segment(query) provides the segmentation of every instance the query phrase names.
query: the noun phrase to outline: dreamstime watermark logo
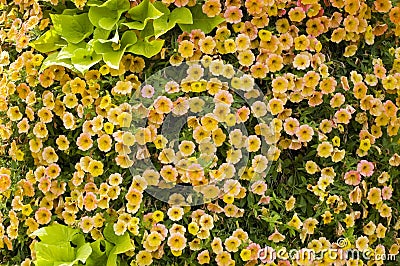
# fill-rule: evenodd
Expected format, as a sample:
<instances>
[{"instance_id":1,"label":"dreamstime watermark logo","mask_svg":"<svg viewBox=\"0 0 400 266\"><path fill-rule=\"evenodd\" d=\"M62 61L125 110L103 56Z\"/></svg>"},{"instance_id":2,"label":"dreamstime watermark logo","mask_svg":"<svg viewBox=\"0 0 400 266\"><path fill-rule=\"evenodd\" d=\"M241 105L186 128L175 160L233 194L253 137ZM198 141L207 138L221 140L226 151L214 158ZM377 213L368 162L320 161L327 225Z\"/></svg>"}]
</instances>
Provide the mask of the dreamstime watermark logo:
<instances>
[{"instance_id":1,"label":"dreamstime watermark logo","mask_svg":"<svg viewBox=\"0 0 400 266\"><path fill-rule=\"evenodd\" d=\"M340 237L332 247L319 250L309 249L311 248L295 249L290 249L282 248L275 250L274 248L267 246L258 251L258 258L265 263L270 263L275 261L276 259L281 260L289 260L301 262L310 262L323 260L332 262L337 261L360 260L367 261L371 260L378 261L396 261L396 254L385 254L387 253L379 254L374 252L374 250L368 248L362 251L350 248L351 245L348 239Z\"/></svg>"},{"instance_id":2,"label":"dreamstime watermark logo","mask_svg":"<svg viewBox=\"0 0 400 266\"><path fill-rule=\"evenodd\" d=\"M233 195L240 194L238 179L244 175L251 165L252 175L246 178L252 182L263 178L269 168L274 149L273 143L275 130L263 93L256 85L253 78L221 60L186 62L180 65L167 67L148 77L131 99L132 113L127 119L130 126L124 129L136 143L128 150L129 157L125 159L134 178L146 182L146 191L155 198L173 205L199 205L217 198L229 192Z\"/></svg>"}]
</instances>

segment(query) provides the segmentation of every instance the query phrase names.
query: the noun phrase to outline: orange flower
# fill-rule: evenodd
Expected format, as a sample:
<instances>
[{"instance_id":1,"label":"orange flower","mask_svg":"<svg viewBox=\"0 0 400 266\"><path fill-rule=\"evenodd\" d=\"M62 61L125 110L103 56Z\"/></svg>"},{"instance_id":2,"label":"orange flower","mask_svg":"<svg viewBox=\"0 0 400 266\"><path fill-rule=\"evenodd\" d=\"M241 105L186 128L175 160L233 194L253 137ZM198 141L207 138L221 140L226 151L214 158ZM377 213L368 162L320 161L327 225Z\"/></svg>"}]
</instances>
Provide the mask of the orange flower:
<instances>
[{"instance_id":1,"label":"orange flower","mask_svg":"<svg viewBox=\"0 0 400 266\"><path fill-rule=\"evenodd\" d=\"M54 82L55 76L53 72L48 68L49 69L45 69L39 76L39 80L41 85L45 88L47 88L51 86Z\"/></svg>"},{"instance_id":2,"label":"orange flower","mask_svg":"<svg viewBox=\"0 0 400 266\"><path fill-rule=\"evenodd\" d=\"M78 149L83 150L81 151L86 151L90 149L93 145L93 141L89 133L81 133L79 137L77 139L76 144L78 145Z\"/></svg>"},{"instance_id":3,"label":"orange flower","mask_svg":"<svg viewBox=\"0 0 400 266\"><path fill-rule=\"evenodd\" d=\"M271 54L268 58L266 62L267 66L271 73L272 72L276 72L282 69L283 67L283 60L282 56L275 54Z\"/></svg>"},{"instance_id":4,"label":"orange flower","mask_svg":"<svg viewBox=\"0 0 400 266\"><path fill-rule=\"evenodd\" d=\"M389 16L390 16L390 20L395 24L400 24L400 7L396 6L397 7L393 7L390 11Z\"/></svg>"},{"instance_id":5,"label":"orange flower","mask_svg":"<svg viewBox=\"0 0 400 266\"><path fill-rule=\"evenodd\" d=\"M301 22L306 16L304 11L303 8L299 7L296 7L291 9L288 14L289 15L289 19L294 22Z\"/></svg>"},{"instance_id":6,"label":"orange flower","mask_svg":"<svg viewBox=\"0 0 400 266\"><path fill-rule=\"evenodd\" d=\"M3 192L10 188L11 184L11 180L9 175L7 174L0 174L0 192Z\"/></svg>"},{"instance_id":7,"label":"orange flower","mask_svg":"<svg viewBox=\"0 0 400 266\"><path fill-rule=\"evenodd\" d=\"M392 4L390 0L377 0L375 1L374 2L374 6L377 11L381 13L387 13L392 8Z\"/></svg>"},{"instance_id":8,"label":"orange flower","mask_svg":"<svg viewBox=\"0 0 400 266\"><path fill-rule=\"evenodd\" d=\"M96 210L98 201L95 194L91 192L88 192L85 196L83 200L83 204L84 204L86 210L89 211Z\"/></svg>"},{"instance_id":9,"label":"orange flower","mask_svg":"<svg viewBox=\"0 0 400 266\"><path fill-rule=\"evenodd\" d=\"M345 11L351 15L355 15L359 9L360 7L360 2L357 0L346 0L345 3Z\"/></svg>"},{"instance_id":10,"label":"orange flower","mask_svg":"<svg viewBox=\"0 0 400 266\"><path fill-rule=\"evenodd\" d=\"M214 17L220 14L221 10L221 4L219 0L208 0L203 4L202 9L203 13L207 15L209 17Z\"/></svg>"},{"instance_id":11,"label":"orange flower","mask_svg":"<svg viewBox=\"0 0 400 266\"><path fill-rule=\"evenodd\" d=\"M35 218L37 222L37 223L42 225L47 224L51 221L51 217L52 215L50 211L46 208L44 207L40 207L35 213Z\"/></svg>"}]
</instances>

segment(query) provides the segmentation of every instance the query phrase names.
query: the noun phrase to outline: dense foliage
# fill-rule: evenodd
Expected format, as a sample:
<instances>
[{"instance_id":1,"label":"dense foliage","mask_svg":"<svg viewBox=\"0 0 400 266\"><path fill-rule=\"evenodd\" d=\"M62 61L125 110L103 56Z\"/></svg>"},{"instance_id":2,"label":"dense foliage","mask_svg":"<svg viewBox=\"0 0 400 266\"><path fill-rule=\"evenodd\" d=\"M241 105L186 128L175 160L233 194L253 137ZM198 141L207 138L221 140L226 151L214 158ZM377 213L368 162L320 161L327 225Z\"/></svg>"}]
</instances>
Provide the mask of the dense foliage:
<instances>
[{"instance_id":1,"label":"dense foliage","mask_svg":"<svg viewBox=\"0 0 400 266\"><path fill-rule=\"evenodd\" d=\"M398 265L400 217L400 142L398 109L400 105L400 2L396 0L225 0L164 0L160 1L88 0L1 0L0 33L0 264L11 265L204 265ZM194 187L203 201L175 193L162 200L144 192L154 186L168 188L178 184ZM167 118L188 115L176 144L162 130ZM318 258L293 256L292 249L305 251L305 247L317 253L330 248L335 250ZM344 259L340 254L344 250L357 250L369 256ZM187 75L176 82L163 71L166 67ZM141 172L135 164L147 159L154 163L154 169ZM264 256L273 249L280 252L277 258ZM245 158L245 166L237 166ZM154 87L149 81L160 82Z\"/></svg>"}]
</instances>

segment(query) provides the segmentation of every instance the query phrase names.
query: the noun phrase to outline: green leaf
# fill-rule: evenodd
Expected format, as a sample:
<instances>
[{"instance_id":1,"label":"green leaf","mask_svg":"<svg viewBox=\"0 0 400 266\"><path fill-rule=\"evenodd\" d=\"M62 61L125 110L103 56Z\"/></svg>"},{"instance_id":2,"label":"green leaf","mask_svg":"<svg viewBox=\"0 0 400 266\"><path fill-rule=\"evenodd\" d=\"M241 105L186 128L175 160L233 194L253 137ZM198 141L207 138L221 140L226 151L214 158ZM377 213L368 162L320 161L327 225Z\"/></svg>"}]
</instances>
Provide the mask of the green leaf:
<instances>
[{"instance_id":1,"label":"green leaf","mask_svg":"<svg viewBox=\"0 0 400 266\"><path fill-rule=\"evenodd\" d=\"M30 43L30 46L40 52L45 53L56 50L61 47L66 45L68 43L60 37L54 29L50 29L37 39L34 41Z\"/></svg>"},{"instance_id":2,"label":"green leaf","mask_svg":"<svg viewBox=\"0 0 400 266\"><path fill-rule=\"evenodd\" d=\"M164 40L154 40L150 41L150 42L145 39L146 40L140 40L136 43L128 48L126 51L131 52L138 55L142 55L148 58L152 57L160 52L163 46L164 42Z\"/></svg>"},{"instance_id":3,"label":"green leaf","mask_svg":"<svg viewBox=\"0 0 400 266\"><path fill-rule=\"evenodd\" d=\"M71 61L74 66L79 72L83 73L90 69L90 67L94 65L99 62L102 58L102 56L98 54L89 46L85 47L87 48L80 48L75 50L74 54L71 58Z\"/></svg>"},{"instance_id":4,"label":"green leaf","mask_svg":"<svg viewBox=\"0 0 400 266\"><path fill-rule=\"evenodd\" d=\"M156 38L162 35L174 27L177 23L184 24L192 24L193 22L192 15L189 9L185 7L175 8L172 12L161 2L154 2L154 6L164 14L162 16L154 20L153 24L154 26L154 33Z\"/></svg>"},{"instance_id":5,"label":"green leaf","mask_svg":"<svg viewBox=\"0 0 400 266\"><path fill-rule=\"evenodd\" d=\"M154 32L153 21L152 21L148 23L147 24L144 29L140 31L139 37L142 39L146 39L146 38L148 39L153 36L154 36Z\"/></svg>"},{"instance_id":6,"label":"green leaf","mask_svg":"<svg viewBox=\"0 0 400 266\"><path fill-rule=\"evenodd\" d=\"M225 21L225 19L221 17L217 16L212 18L208 17L207 15L203 13L201 5L196 5L196 6L189 8L192 14L193 19L193 23L192 24L188 24L178 23L179 27L184 31L186 32L190 32L195 29L200 29L206 34L212 31L216 26Z\"/></svg>"},{"instance_id":7,"label":"green leaf","mask_svg":"<svg viewBox=\"0 0 400 266\"><path fill-rule=\"evenodd\" d=\"M99 27L98 27L96 28L95 29L93 34L93 38L94 40L99 39L108 39L111 32L111 30L106 30Z\"/></svg>"},{"instance_id":8,"label":"green leaf","mask_svg":"<svg viewBox=\"0 0 400 266\"><path fill-rule=\"evenodd\" d=\"M65 46L60 50L58 54L57 59L69 59L73 57L76 50L81 48L85 48L87 44L84 42L83 42L76 44L70 43L66 46Z\"/></svg>"},{"instance_id":9,"label":"green leaf","mask_svg":"<svg viewBox=\"0 0 400 266\"><path fill-rule=\"evenodd\" d=\"M95 41L93 46L97 54L101 54L104 62L105 62L111 67L117 69L119 68L119 63L126 49L136 42L137 40L136 34L132 31L125 31L121 38L120 42L116 42L116 39L106 40L99 40Z\"/></svg>"},{"instance_id":10,"label":"green leaf","mask_svg":"<svg viewBox=\"0 0 400 266\"><path fill-rule=\"evenodd\" d=\"M48 265L52 265L57 262L59 263L64 262L71 262L75 260L75 254L74 250L69 243L63 242L65 243L60 243L56 245L48 244L41 242L35 243L36 259L37 259L36 264L37 266ZM58 237L55 234L54 237Z\"/></svg>"},{"instance_id":11,"label":"green leaf","mask_svg":"<svg viewBox=\"0 0 400 266\"><path fill-rule=\"evenodd\" d=\"M115 246L111 251L109 255L108 256L107 262L106 266L115 266L119 265L117 263L117 255L118 254L114 253L116 248Z\"/></svg>"},{"instance_id":12,"label":"green leaf","mask_svg":"<svg viewBox=\"0 0 400 266\"><path fill-rule=\"evenodd\" d=\"M112 224L108 224L105 228L103 233L106 240L110 241L111 243L115 244L115 246L110 252L109 256L112 254L119 254L124 253L130 250L134 249L134 247L131 242L130 239L129 234L130 233L126 232L121 236L116 235L114 231L113 226Z\"/></svg>"},{"instance_id":13,"label":"green leaf","mask_svg":"<svg viewBox=\"0 0 400 266\"><path fill-rule=\"evenodd\" d=\"M86 243L79 248L78 249L76 253L76 258L73 263L72 265L79 261L80 261L83 263L85 263L87 259L88 259L92 252L92 249L90 244L88 243Z\"/></svg>"},{"instance_id":14,"label":"green leaf","mask_svg":"<svg viewBox=\"0 0 400 266\"><path fill-rule=\"evenodd\" d=\"M131 29L143 30L145 27L148 21L152 19L156 19L162 16L164 14L158 10L149 0L143 0L138 6L131 8L128 12L128 14L130 14L132 20L134 20L133 22L121 23Z\"/></svg>"},{"instance_id":15,"label":"green leaf","mask_svg":"<svg viewBox=\"0 0 400 266\"><path fill-rule=\"evenodd\" d=\"M54 244L54 245L68 242L73 240L75 237L79 232L77 229L74 229L70 227L59 224L55 224L45 227L43 227L35 231L30 235L34 236L38 236L41 241L47 244Z\"/></svg>"},{"instance_id":16,"label":"green leaf","mask_svg":"<svg viewBox=\"0 0 400 266\"><path fill-rule=\"evenodd\" d=\"M78 43L85 39L93 33L93 26L88 17L88 13L84 13L79 15L66 15L50 14L54 27L57 33L63 37L66 41L73 43Z\"/></svg>"},{"instance_id":17,"label":"green leaf","mask_svg":"<svg viewBox=\"0 0 400 266\"><path fill-rule=\"evenodd\" d=\"M130 9L130 4L128 0L109 0L100 5L93 3L89 10L89 18L92 24L96 26L96 27L100 27L107 30L112 30L115 25L118 21L122 13Z\"/></svg>"},{"instance_id":18,"label":"green leaf","mask_svg":"<svg viewBox=\"0 0 400 266\"><path fill-rule=\"evenodd\" d=\"M57 53L52 53L52 54L47 56L45 60L44 60L40 69L39 72L41 72L45 69L51 66L56 65L62 66L70 69L75 72L79 72L74 66L72 63L70 58L66 59L57 59L59 52L55 52Z\"/></svg>"},{"instance_id":19,"label":"green leaf","mask_svg":"<svg viewBox=\"0 0 400 266\"><path fill-rule=\"evenodd\" d=\"M94 242L90 244L92 249L92 250L91 254L87 260L87 265L93 265L100 264L101 266L101 263L107 260L107 256L105 251L101 251L101 246L103 242L107 242L104 240L99 239Z\"/></svg>"}]
</instances>

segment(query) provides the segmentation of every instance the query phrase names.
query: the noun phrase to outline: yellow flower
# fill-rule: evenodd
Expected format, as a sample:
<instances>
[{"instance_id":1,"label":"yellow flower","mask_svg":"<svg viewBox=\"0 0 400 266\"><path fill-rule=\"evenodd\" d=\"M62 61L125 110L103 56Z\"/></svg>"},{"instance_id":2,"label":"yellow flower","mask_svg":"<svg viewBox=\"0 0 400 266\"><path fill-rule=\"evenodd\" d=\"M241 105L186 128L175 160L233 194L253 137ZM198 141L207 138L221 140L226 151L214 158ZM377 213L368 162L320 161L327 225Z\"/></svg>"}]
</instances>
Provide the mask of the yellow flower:
<instances>
[{"instance_id":1,"label":"yellow flower","mask_svg":"<svg viewBox=\"0 0 400 266\"><path fill-rule=\"evenodd\" d=\"M153 261L151 253L144 250L140 250L136 256L136 262L138 266L146 266L152 264Z\"/></svg>"},{"instance_id":2,"label":"yellow flower","mask_svg":"<svg viewBox=\"0 0 400 266\"><path fill-rule=\"evenodd\" d=\"M185 248L187 239L181 234L179 233L172 233L167 242L168 246L170 247L172 251L181 251Z\"/></svg>"},{"instance_id":3,"label":"yellow flower","mask_svg":"<svg viewBox=\"0 0 400 266\"><path fill-rule=\"evenodd\" d=\"M249 261L251 257L251 251L248 249L244 249L240 252L240 256L243 261Z\"/></svg>"},{"instance_id":4,"label":"yellow flower","mask_svg":"<svg viewBox=\"0 0 400 266\"><path fill-rule=\"evenodd\" d=\"M268 103L268 107L272 115L276 115L283 112L284 108L284 104L283 104L282 100L276 98L272 98Z\"/></svg>"},{"instance_id":5,"label":"yellow flower","mask_svg":"<svg viewBox=\"0 0 400 266\"><path fill-rule=\"evenodd\" d=\"M51 220L51 212L47 209L43 207L40 207L35 213L35 218L38 224L45 225L43 224L48 224Z\"/></svg>"},{"instance_id":6,"label":"yellow flower","mask_svg":"<svg viewBox=\"0 0 400 266\"><path fill-rule=\"evenodd\" d=\"M180 42L178 49L178 51L182 57L186 58L191 57L193 56L194 52L194 44L191 42L187 40L182 40L184 41Z\"/></svg>"},{"instance_id":7,"label":"yellow flower","mask_svg":"<svg viewBox=\"0 0 400 266\"><path fill-rule=\"evenodd\" d=\"M292 218L288 223L288 225L297 228L295 229L300 229L300 228L302 225L303 224L297 214L298 213L295 213Z\"/></svg>"},{"instance_id":8,"label":"yellow flower","mask_svg":"<svg viewBox=\"0 0 400 266\"><path fill-rule=\"evenodd\" d=\"M81 133L79 137L77 139L76 144L77 144L79 149L83 151L86 151L90 149L93 145L93 141L89 133Z\"/></svg>"},{"instance_id":9,"label":"yellow flower","mask_svg":"<svg viewBox=\"0 0 400 266\"><path fill-rule=\"evenodd\" d=\"M179 207L171 207L167 212L167 213L169 217L172 221L177 221L181 220L184 213L183 208Z\"/></svg>"},{"instance_id":10,"label":"yellow flower","mask_svg":"<svg viewBox=\"0 0 400 266\"><path fill-rule=\"evenodd\" d=\"M291 211L294 207L296 200L292 195L285 203L286 212L287 211Z\"/></svg>"},{"instance_id":11,"label":"yellow flower","mask_svg":"<svg viewBox=\"0 0 400 266\"><path fill-rule=\"evenodd\" d=\"M224 243L225 246L227 251L232 252L237 252L238 250L239 245L240 247L241 241L236 237L232 236L228 238L227 238Z\"/></svg>"},{"instance_id":12,"label":"yellow flower","mask_svg":"<svg viewBox=\"0 0 400 266\"><path fill-rule=\"evenodd\" d=\"M23 161L24 159L24 154L21 150L17 150L15 154L15 157L17 161Z\"/></svg>"},{"instance_id":13,"label":"yellow flower","mask_svg":"<svg viewBox=\"0 0 400 266\"><path fill-rule=\"evenodd\" d=\"M370 148L371 146L370 139L366 138L368 139L361 140L360 145L360 147L359 148L364 151L367 152Z\"/></svg>"},{"instance_id":14,"label":"yellow flower","mask_svg":"<svg viewBox=\"0 0 400 266\"><path fill-rule=\"evenodd\" d=\"M124 132L122 136L122 143L127 146L133 146L135 142L135 136L130 132Z\"/></svg>"},{"instance_id":15,"label":"yellow flower","mask_svg":"<svg viewBox=\"0 0 400 266\"><path fill-rule=\"evenodd\" d=\"M109 66L105 64L106 65L102 65L99 70L99 71L101 75L105 75L109 74L110 70Z\"/></svg>"},{"instance_id":16,"label":"yellow flower","mask_svg":"<svg viewBox=\"0 0 400 266\"><path fill-rule=\"evenodd\" d=\"M147 240L149 245L154 247L158 247L161 243L163 239L163 237L160 233L153 231L147 236Z\"/></svg>"},{"instance_id":17,"label":"yellow flower","mask_svg":"<svg viewBox=\"0 0 400 266\"><path fill-rule=\"evenodd\" d=\"M7 112L7 115L11 121L17 121L21 119L23 115L20 111L18 106L12 106L14 107L10 107Z\"/></svg>"},{"instance_id":18,"label":"yellow flower","mask_svg":"<svg viewBox=\"0 0 400 266\"><path fill-rule=\"evenodd\" d=\"M158 211L155 211L152 215L153 220L157 223L161 221L163 221L164 217L164 213L162 211L156 210Z\"/></svg>"},{"instance_id":19,"label":"yellow flower","mask_svg":"<svg viewBox=\"0 0 400 266\"><path fill-rule=\"evenodd\" d=\"M105 109L110 106L111 102L111 96L109 95L107 95L103 97L102 98L100 102L100 108Z\"/></svg>"},{"instance_id":20,"label":"yellow flower","mask_svg":"<svg viewBox=\"0 0 400 266\"><path fill-rule=\"evenodd\" d=\"M256 135L252 135L248 137L246 141L246 149L250 152L255 152L259 150L261 146L261 141Z\"/></svg>"},{"instance_id":21,"label":"yellow flower","mask_svg":"<svg viewBox=\"0 0 400 266\"><path fill-rule=\"evenodd\" d=\"M114 125L110 122L105 122L107 123L104 123L103 127L104 131L108 134L112 134L114 129Z\"/></svg>"},{"instance_id":22,"label":"yellow flower","mask_svg":"<svg viewBox=\"0 0 400 266\"><path fill-rule=\"evenodd\" d=\"M168 140L162 135L158 135L154 141L155 146L157 149L161 149L165 148L167 143L168 143Z\"/></svg>"},{"instance_id":23,"label":"yellow flower","mask_svg":"<svg viewBox=\"0 0 400 266\"><path fill-rule=\"evenodd\" d=\"M197 234L199 230L199 226L196 224L198 223L192 222L188 225L188 230L190 234L195 235Z\"/></svg>"},{"instance_id":24,"label":"yellow flower","mask_svg":"<svg viewBox=\"0 0 400 266\"><path fill-rule=\"evenodd\" d=\"M95 160L92 160L89 164L88 169L89 173L94 177L95 177L99 176L103 174L103 163L99 161Z\"/></svg>"},{"instance_id":25,"label":"yellow flower","mask_svg":"<svg viewBox=\"0 0 400 266\"><path fill-rule=\"evenodd\" d=\"M28 216L33 212L32 208L30 204L27 204L22 206L22 210L21 211L23 215Z\"/></svg>"},{"instance_id":26,"label":"yellow flower","mask_svg":"<svg viewBox=\"0 0 400 266\"><path fill-rule=\"evenodd\" d=\"M112 145L112 140L110 136L106 134L103 134L102 136L97 139L97 141L98 147L100 151L107 152L111 149Z\"/></svg>"},{"instance_id":27,"label":"yellow flower","mask_svg":"<svg viewBox=\"0 0 400 266\"><path fill-rule=\"evenodd\" d=\"M132 121L132 114L126 112L122 112L122 113L118 115L117 120L120 127L129 127Z\"/></svg>"},{"instance_id":28,"label":"yellow flower","mask_svg":"<svg viewBox=\"0 0 400 266\"><path fill-rule=\"evenodd\" d=\"M260 30L258 33L259 37L261 40L266 42L270 41L272 37L272 33L270 31L266 30Z\"/></svg>"},{"instance_id":29,"label":"yellow flower","mask_svg":"<svg viewBox=\"0 0 400 266\"><path fill-rule=\"evenodd\" d=\"M333 146L339 147L340 145L340 137L336 136L332 139Z\"/></svg>"},{"instance_id":30,"label":"yellow flower","mask_svg":"<svg viewBox=\"0 0 400 266\"><path fill-rule=\"evenodd\" d=\"M333 152L333 148L332 144L326 141L318 145L317 150L318 157L319 156L325 158L329 157L332 153Z\"/></svg>"},{"instance_id":31,"label":"yellow flower","mask_svg":"<svg viewBox=\"0 0 400 266\"><path fill-rule=\"evenodd\" d=\"M234 201L234 196L229 194L225 194L223 197L223 201L228 204L232 204Z\"/></svg>"}]
</instances>

